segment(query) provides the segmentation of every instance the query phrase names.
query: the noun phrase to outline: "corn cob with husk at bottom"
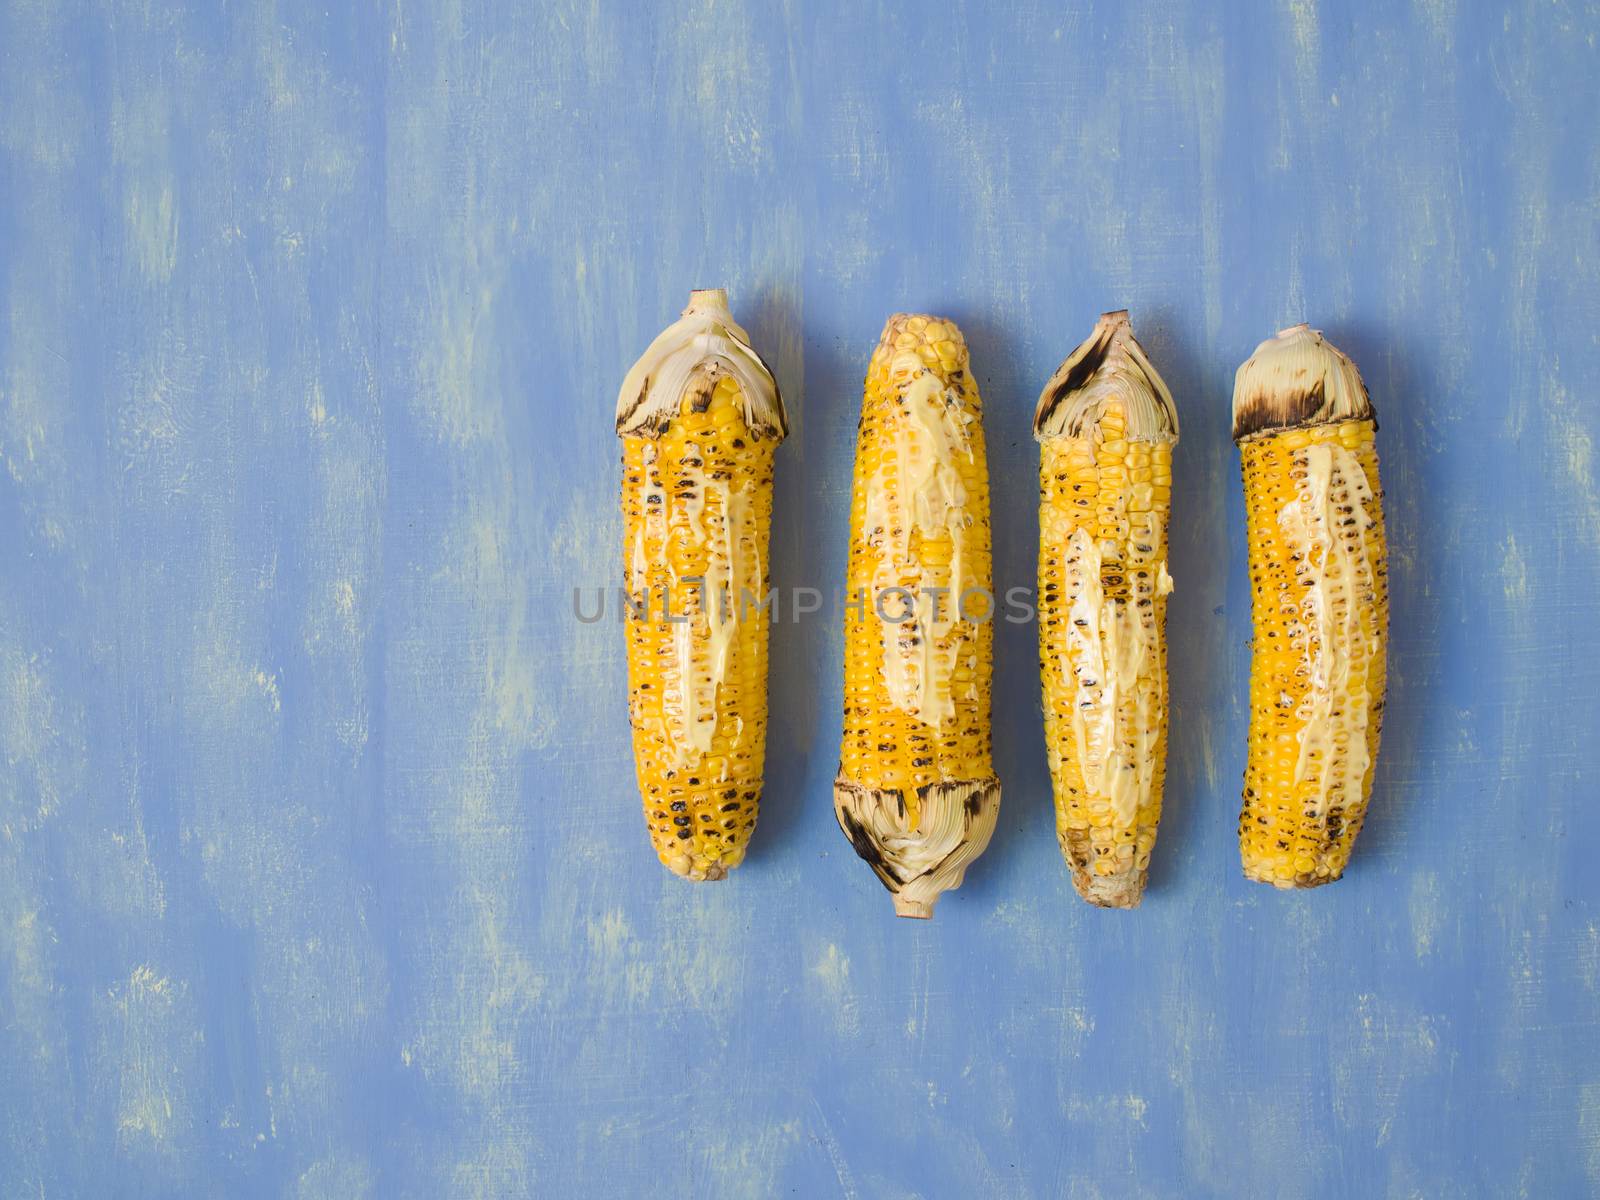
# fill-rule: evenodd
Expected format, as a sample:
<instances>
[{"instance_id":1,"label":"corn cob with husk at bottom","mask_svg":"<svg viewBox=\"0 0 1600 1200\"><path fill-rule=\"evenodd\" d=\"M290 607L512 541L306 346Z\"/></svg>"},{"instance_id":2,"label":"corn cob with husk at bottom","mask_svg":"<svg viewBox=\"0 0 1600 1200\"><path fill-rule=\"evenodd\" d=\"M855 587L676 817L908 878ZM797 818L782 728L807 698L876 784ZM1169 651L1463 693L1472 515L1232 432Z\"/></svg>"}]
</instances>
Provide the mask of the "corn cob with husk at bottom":
<instances>
[{"instance_id":1,"label":"corn cob with husk at bottom","mask_svg":"<svg viewBox=\"0 0 1600 1200\"><path fill-rule=\"evenodd\" d=\"M986 848L996 822L1001 790L991 764L990 702L993 610L987 469L978 389L970 374L965 342L955 325L927 316L898 314L887 322L867 372L855 463L849 556L849 592L858 605L845 619L844 727L834 805L841 828L892 895L898 916L928 918L940 894L961 885L967 865Z\"/></svg>"},{"instance_id":2,"label":"corn cob with husk at bottom","mask_svg":"<svg viewBox=\"0 0 1600 1200\"><path fill-rule=\"evenodd\" d=\"M1239 828L1242 865L1246 877L1283 888L1311 888L1340 878L1366 813L1381 730L1385 685L1387 625L1386 551L1373 410L1364 384L1352 361L1303 324L1263 342L1237 372L1233 406L1233 435L1241 449L1254 620L1249 743Z\"/></svg>"},{"instance_id":3,"label":"corn cob with husk at bottom","mask_svg":"<svg viewBox=\"0 0 1600 1200\"><path fill-rule=\"evenodd\" d=\"M616 427L623 444L624 573L631 606L627 621L630 709L636 771L652 841L660 861L677 874L695 880L719 880L742 861L755 822L762 786L767 708L767 608L767 569L774 449L787 432L786 414L772 375L732 318L723 290L698 290L678 321L666 329L630 370L619 393Z\"/></svg>"},{"instance_id":4,"label":"corn cob with husk at bottom","mask_svg":"<svg viewBox=\"0 0 1600 1200\"><path fill-rule=\"evenodd\" d=\"M1166 598L1173 586L1166 566L1171 454L1180 430L1171 394L1134 337L1126 311L1103 314L1092 334L1058 369L1040 395L1033 428L1040 445L1039 640L1046 746L1054 793L1058 840L1080 896L1099 907L1134 908L1141 900L1162 806L1168 713L1165 630Z\"/></svg>"}]
</instances>

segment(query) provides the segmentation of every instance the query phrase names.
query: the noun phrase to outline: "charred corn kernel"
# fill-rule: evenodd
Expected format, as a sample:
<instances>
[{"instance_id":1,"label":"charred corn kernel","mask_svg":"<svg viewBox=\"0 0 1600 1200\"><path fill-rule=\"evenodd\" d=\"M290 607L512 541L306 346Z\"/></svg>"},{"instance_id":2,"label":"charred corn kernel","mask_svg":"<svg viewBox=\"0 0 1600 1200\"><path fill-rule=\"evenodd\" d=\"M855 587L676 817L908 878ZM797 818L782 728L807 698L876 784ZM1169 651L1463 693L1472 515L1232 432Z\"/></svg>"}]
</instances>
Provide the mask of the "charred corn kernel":
<instances>
[{"instance_id":1,"label":"charred corn kernel","mask_svg":"<svg viewBox=\"0 0 1600 1200\"><path fill-rule=\"evenodd\" d=\"M1302 324L1263 342L1237 372L1232 433L1241 447L1254 623L1249 744L1239 828L1242 866L1248 878L1286 888L1317 886L1340 878L1366 813L1380 736L1384 701L1387 633L1386 551L1372 405L1354 363Z\"/></svg>"},{"instance_id":2,"label":"charred corn kernel","mask_svg":"<svg viewBox=\"0 0 1600 1200\"><path fill-rule=\"evenodd\" d=\"M659 860L678 875L698 880L719 879L742 861L756 818L762 786L767 708L767 565L774 449L788 431L785 411L772 376L730 314L723 290L694 291L680 320L667 328L629 372L619 395L616 426L623 446L624 571L630 603L626 624L635 767L648 827Z\"/></svg>"},{"instance_id":3,"label":"charred corn kernel","mask_svg":"<svg viewBox=\"0 0 1600 1200\"><path fill-rule=\"evenodd\" d=\"M889 891L900 916L929 917L940 894L961 885L967 865L987 847L998 812L1000 788L991 764L990 704L992 628L990 523L987 470L979 395L959 329L934 317L899 315L889 319L867 371L854 472L848 588L854 603L845 618L844 727L834 805L840 826Z\"/></svg>"},{"instance_id":4,"label":"charred corn kernel","mask_svg":"<svg viewBox=\"0 0 1600 1200\"><path fill-rule=\"evenodd\" d=\"M1126 311L1103 314L1093 333L1060 367L1041 393L1034 424L1041 450L1038 622L1046 747L1054 793L1058 841L1080 896L1101 907L1133 908L1140 904L1162 807L1168 716L1165 629L1166 596L1173 588L1167 569L1168 486L1133 479L1167 472L1179 429L1171 394L1133 336Z\"/></svg>"}]
</instances>

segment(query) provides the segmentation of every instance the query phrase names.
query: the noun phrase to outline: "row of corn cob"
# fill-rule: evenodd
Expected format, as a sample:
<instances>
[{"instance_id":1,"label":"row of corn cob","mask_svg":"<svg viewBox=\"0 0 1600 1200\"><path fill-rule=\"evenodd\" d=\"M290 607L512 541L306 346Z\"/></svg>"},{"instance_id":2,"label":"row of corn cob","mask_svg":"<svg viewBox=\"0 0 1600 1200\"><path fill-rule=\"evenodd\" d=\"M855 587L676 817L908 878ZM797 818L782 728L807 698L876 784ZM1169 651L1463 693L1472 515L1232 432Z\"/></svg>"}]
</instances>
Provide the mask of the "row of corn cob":
<instances>
[{"instance_id":1,"label":"row of corn cob","mask_svg":"<svg viewBox=\"0 0 1600 1200\"><path fill-rule=\"evenodd\" d=\"M901 313L889 319L867 370L854 471L845 638L844 727L834 805L840 826L891 893L899 915L925 917L989 843L1001 795L991 762L992 591L988 484L980 399L963 337L952 322ZM619 396L617 430L623 441L624 569L634 613L628 625L632 737L646 817L660 861L690 879L719 879L742 860L760 800L765 735L767 614L768 567L773 455L788 426L778 388L718 291L701 291L630 371ZM1371 403L1350 359L1302 324L1264 342L1236 374L1232 432L1242 451L1254 619L1249 748L1239 832L1244 874L1281 887L1309 887L1339 879L1367 807L1382 718L1386 629L1385 545ZM1133 334L1126 312L1107 313L1043 388L1033 422L1040 449L1038 621L1045 733L1060 845L1078 892L1092 904L1127 909L1139 905L1161 813L1168 720L1165 625L1171 462L1179 425L1173 397Z\"/></svg>"}]
</instances>

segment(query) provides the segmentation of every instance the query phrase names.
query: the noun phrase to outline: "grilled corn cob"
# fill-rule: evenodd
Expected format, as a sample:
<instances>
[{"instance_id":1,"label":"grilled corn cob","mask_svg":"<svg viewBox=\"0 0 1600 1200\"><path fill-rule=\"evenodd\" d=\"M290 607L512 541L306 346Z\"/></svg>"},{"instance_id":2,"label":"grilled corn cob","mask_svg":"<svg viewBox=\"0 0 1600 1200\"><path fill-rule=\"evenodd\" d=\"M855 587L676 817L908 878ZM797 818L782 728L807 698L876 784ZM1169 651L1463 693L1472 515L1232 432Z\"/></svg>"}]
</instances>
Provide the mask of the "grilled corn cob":
<instances>
[{"instance_id":1,"label":"grilled corn cob","mask_svg":"<svg viewBox=\"0 0 1600 1200\"><path fill-rule=\"evenodd\" d=\"M1161 811L1168 717L1165 628L1166 595L1173 589L1166 561L1172 447L1178 439L1178 421L1171 394L1135 339L1125 310L1102 315L1093 333L1058 369L1040 395L1033 428L1040 445L1039 640L1046 744L1055 800L1057 836L1078 893L1086 900L1102 907L1133 908L1140 903Z\"/></svg>"},{"instance_id":2,"label":"grilled corn cob","mask_svg":"<svg viewBox=\"0 0 1600 1200\"><path fill-rule=\"evenodd\" d=\"M623 444L624 571L630 603L627 628L631 720L637 777L653 845L662 864L695 881L721 879L744 858L761 796L767 709L767 574L774 450L787 431L786 414L773 377L729 312L724 290L701 290L630 370L619 393L616 425Z\"/></svg>"},{"instance_id":3,"label":"grilled corn cob","mask_svg":"<svg viewBox=\"0 0 1600 1200\"><path fill-rule=\"evenodd\" d=\"M844 727L834 806L840 826L892 895L898 916L929 918L940 893L961 885L966 867L988 845L998 813L1000 787L991 765L990 703L992 638L990 521L981 404L963 337L953 324L927 316L891 316L871 360L865 384L855 463L848 571L852 607L845 619Z\"/></svg>"},{"instance_id":4,"label":"grilled corn cob","mask_svg":"<svg viewBox=\"0 0 1600 1200\"><path fill-rule=\"evenodd\" d=\"M1249 744L1239 828L1242 865L1247 878L1285 888L1318 886L1339 879L1366 814L1384 707L1387 610L1386 552L1373 409L1355 364L1303 324L1263 342L1237 372L1233 406L1233 435L1241 448L1254 619Z\"/></svg>"}]
</instances>

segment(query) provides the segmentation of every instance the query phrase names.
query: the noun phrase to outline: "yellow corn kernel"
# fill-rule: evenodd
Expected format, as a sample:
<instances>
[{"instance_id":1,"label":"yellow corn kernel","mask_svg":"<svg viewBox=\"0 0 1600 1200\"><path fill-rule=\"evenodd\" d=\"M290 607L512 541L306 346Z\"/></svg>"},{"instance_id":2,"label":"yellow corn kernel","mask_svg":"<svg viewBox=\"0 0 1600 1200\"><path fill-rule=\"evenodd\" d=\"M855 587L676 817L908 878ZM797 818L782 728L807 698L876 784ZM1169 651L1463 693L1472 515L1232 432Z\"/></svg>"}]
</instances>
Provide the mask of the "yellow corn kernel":
<instances>
[{"instance_id":1,"label":"yellow corn kernel","mask_svg":"<svg viewBox=\"0 0 1600 1200\"><path fill-rule=\"evenodd\" d=\"M1241 448L1254 624L1249 745L1239 826L1241 861L1247 878L1289 888L1314 887L1340 878L1365 817L1381 732L1386 670L1387 618L1386 547L1371 402L1352 362L1314 332L1300 325L1264 343L1239 370L1234 399L1234 432Z\"/></svg>"},{"instance_id":2,"label":"yellow corn kernel","mask_svg":"<svg viewBox=\"0 0 1600 1200\"><path fill-rule=\"evenodd\" d=\"M626 626L635 767L650 835L660 861L679 875L698 880L722 878L742 861L756 818L762 786L767 710L767 610L750 601L766 596L774 450L786 431L786 416L770 374L728 312L725 293L695 292L682 318L660 336L630 373L619 397L618 424L623 450L624 571L631 604ZM695 339L710 331L727 340L731 354L701 357Z\"/></svg>"},{"instance_id":3,"label":"yellow corn kernel","mask_svg":"<svg viewBox=\"0 0 1600 1200\"><path fill-rule=\"evenodd\" d=\"M1034 427L1041 445L1038 621L1046 748L1054 792L1058 840L1080 896L1103 907L1136 908L1142 895L1162 808L1168 718L1165 631L1166 596L1172 587L1167 565L1168 488L1130 481L1127 462L1145 463L1167 478L1179 424L1170 393L1132 335L1126 312L1104 314L1091 336L1063 363L1041 394Z\"/></svg>"},{"instance_id":4,"label":"yellow corn kernel","mask_svg":"<svg viewBox=\"0 0 1600 1200\"><path fill-rule=\"evenodd\" d=\"M983 851L995 826L1000 789L991 764L990 706L992 625L984 618L991 580L988 480L978 389L965 368L966 347L955 325L932 318L898 315L888 321L867 373L855 462L848 575L848 593L862 601L845 619L844 723L834 807L841 827L893 896L898 915L928 917L940 893L960 886L966 865Z\"/></svg>"}]
</instances>

